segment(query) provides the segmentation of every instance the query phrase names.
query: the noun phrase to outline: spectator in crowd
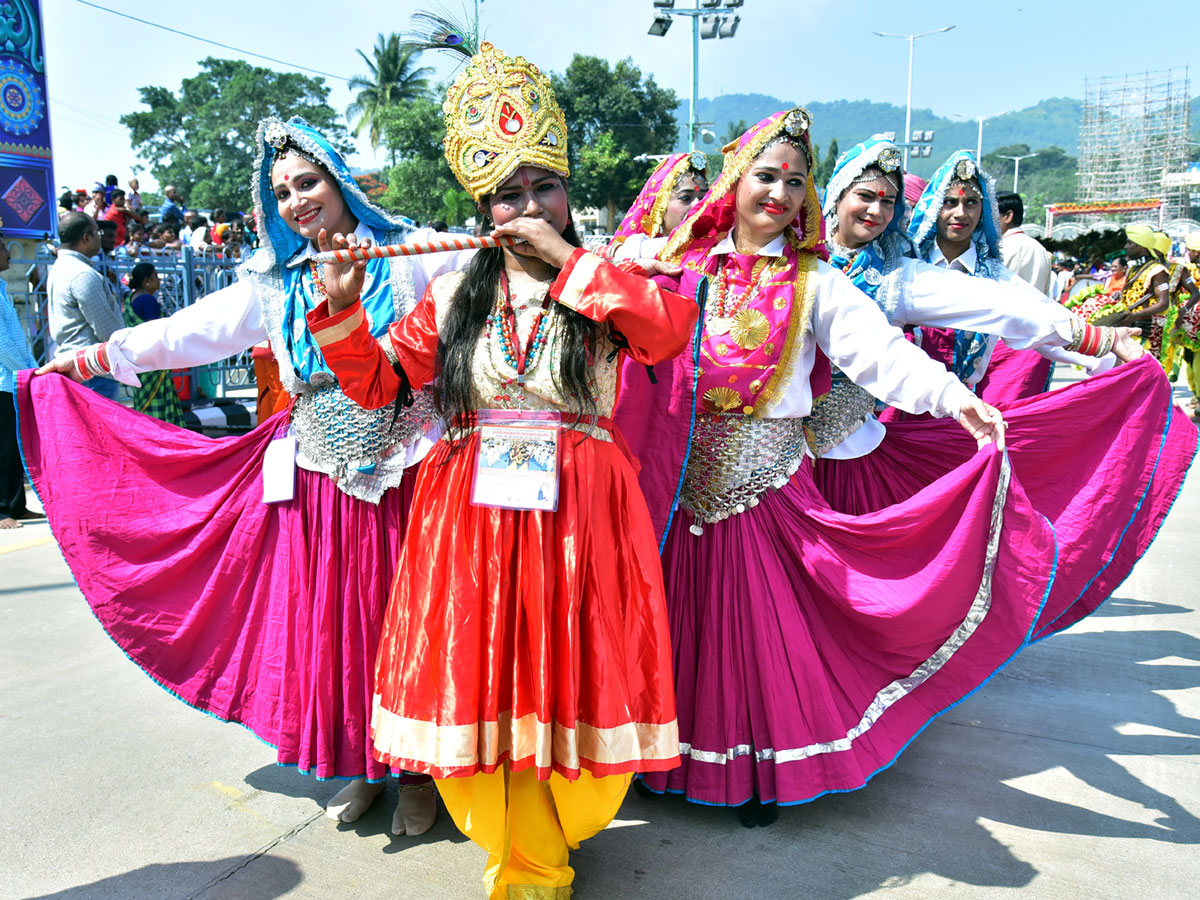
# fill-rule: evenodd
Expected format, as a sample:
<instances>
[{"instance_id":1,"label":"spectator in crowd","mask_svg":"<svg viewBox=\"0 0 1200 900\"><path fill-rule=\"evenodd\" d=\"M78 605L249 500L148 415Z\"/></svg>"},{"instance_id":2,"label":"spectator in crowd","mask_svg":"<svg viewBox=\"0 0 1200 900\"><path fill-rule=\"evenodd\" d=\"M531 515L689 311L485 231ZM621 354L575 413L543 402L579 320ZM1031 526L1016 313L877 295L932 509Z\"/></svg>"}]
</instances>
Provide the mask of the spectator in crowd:
<instances>
[{"instance_id":1,"label":"spectator in crowd","mask_svg":"<svg viewBox=\"0 0 1200 900\"><path fill-rule=\"evenodd\" d=\"M144 225L134 222L129 225L126 243L117 248L114 255L119 260L125 260L139 257L148 246L148 234Z\"/></svg>"},{"instance_id":2,"label":"spectator in crowd","mask_svg":"<svg viewBox=\"0 0 1200 900\"><path fill-rule=\"evenodd\" d=\"M197 214L195 218L195 224L190 236L184 241L195 250L202 253L210 244L209 235L209 226L208 221L203 215Z\"/></svg>"},{"instance_id":3,"label":"spectator in crowd","mask_svg":"<svg viewBox=\"0 0 1200 900\"><path fill-rule=\"evenodd\" d=\"M140 192L140 184L138 178L134 177L129 179L127 183L129 188L127 196L128 203L131 208L140 212L143 210L143 204Z\"/></svg>"},{"instance_id":4,"label":"spectator in crowd","mask_svg":"<svg viewBox=\"0 0 1200 900\"><path fill-rule=\"evenodd\" d=\"M50 331L60 353L80 351L107 340L112 333L124 325L119 297L110 282L97 271L91 259L101 252L100 230L96 221L84 213L71 213L60 222L61 245L55 262L48 273L47 288ZM110 399L117 400L120 385L111 378L99 376L89 380L86 386Z\"/></svg>"},{"instance_id":5,"label":"spectator in crowd","mask_svg":"<svg viewBox=\"0 0 1200 900\"><path fill-rule=\"evenodd\" d=\"M1109 275L1104 285L1104 293L1111 296L1124 290L1126 282L1127 268L1126 258L1122 255L1118 255L1111 262Z\"/></svg>"},{"instance_id":6,"label":"spectator in crowd","mask_svg":"<svg viewBox=\"0 0 1200 900\"><path fill-rule=\"evenodd\" d=\"M1051 254L1037 241L1022 230L1023 216L1023 203L1019 194L1009 191L999 191L997 195L1002 238L1001 249L1004 266L1045 294L1051 297Z\"/></svg>"},{"instance_id":7,"label":"spectator in crowd","mask_svg":"<svg viewBox=\"0 0 1200 900\"><path fill-rule=\"evenodd\" d=\"M140 385L133 390L132 405L134 409L180 427L184 425L183 411L170 370L147 371L139 374ZM162 310L156 294L162 285L155 266L148 262L140 262L132 268L129 279L130 295L123 307L124 322L127 327L133 327L146 321L161 318Z\"/></svg>"},{"instance_id":8,"label":"spectator in crowd","mask_svg":"<svg viewBox=\"0 0 1200 900\"><path fill-rule=\"evenodd\" d=\"M63 191L58 202L58 215L60 219L67 214L75 210L75 195L69 188Z\"/></svg>"},{"instance_id":9,"label":"spectator in crowd","mask_svg":"<svg viewBox=\"0 0 1200 900\"><path fill-rule=\"evenodd\" d=\"M184 214L182 224L179 229L179 236L182 242L186 243L190 241L192 235L195 229L196 219L198 214L192 210L187 210Z\"/></svg>"},{"instance_id":10,"label":"spectator in crowd","mask_svg":"<svg viewBox=\"0 0 1200 900\"><path fill-rule=\"evenodd\" d=\"M177 252L182 248L182 244L178 236L178 232L175 226L171 224L165 224L162 228L160 235L163 244L162 249Z\"/></svg>"},{"instance_id":11,"label":"spectator in crowd","mask_svg":"<svg viewBox=\"0 0 1200 900\"><path fill-rule=\"evenodd\" d=\"M175 186L165 186L164 191L165 201L160 210L160 221L164 224L174 224L177 229L184 220L184 215L187 209Z\"/></svg>"},{"instance_id":12,"label":"spectator in crowd","mask_svg":"<svg viewBox=\"0 0 1200 900\"><path fill-rule=\"evenodd\" d=\"M15 390L14 371L36 366L26 336L2 279L0 279L0 530L20 528L23 520L39 518L38 514L27 509L24 485L24 471L17 441L16 420L13 394ZM9 252L0 235L0 272L9 268Z\"/></svg>"},{"instance_id":13,"label":"spectator in crowd","mask_svg":"<svg viewBox=\"0 0 1200 900\"><path fill-rule=\"evenodd\" d=\"M221 240L216 231L219 226L227 223L227 214L224 209L219 207L212 210L211 227L209 237L209 243L219 245Z\"/></svg>"},{"instance_id":14,"label":"spectator in crowd","mask_svg":"<svg viewBox=\"0 0 1200 900\"><path fill-rule=\"evenodd\" d=\"M104 183L106 204L111 203L112 193L119 183L117 178L118 177L112 174L107 175Z\"/></svg>"},{"instance_id":15,"label":"spectator in crowd","mask_svg":"<svg viewBox=\"0 0 1200 900\"><path fill-rule=\"evenodd\" d=\"M83 211L89 201L89 195L86 189L81 188L75 190L75 211Z\"/></svg>"},{"instance_id":16,"label":"spectator in crowd","mask_svg":"<svg viewBox=\"0 0 1200 900\"><path fill-rule=\"evenodd\" d=\"M440 233L449 232L449 225L444 221L439 219L435 219L430 223L430 227L435 231Z\"/></svg>"},{"instance_id":17,"label":"spectator in crowd","mask_svg":"<svg viewBox=\"0 0 1200 900\"><path fill-rule=\"evenodd\" d=\"M105 189L103 185L97 184L91 193L91 200L84 206L83 211L94 219L100 220L107 206Z\"/></svg>"},{"instance_id":18,"label":"spectator in crowd","mask_svg":"<svg viewBox=\"0 0 1200 900\"><path fill-rule=\"evenodd\" d=\"M124 189L114 188L111 194L111 199L108 207L103 214L105 220L115 223L116 227L115 240L115 247L121 247L126 243L129 221L144 223L147 218L145 214L133 209L128 204Z\"/></svg>"}]
</instances>

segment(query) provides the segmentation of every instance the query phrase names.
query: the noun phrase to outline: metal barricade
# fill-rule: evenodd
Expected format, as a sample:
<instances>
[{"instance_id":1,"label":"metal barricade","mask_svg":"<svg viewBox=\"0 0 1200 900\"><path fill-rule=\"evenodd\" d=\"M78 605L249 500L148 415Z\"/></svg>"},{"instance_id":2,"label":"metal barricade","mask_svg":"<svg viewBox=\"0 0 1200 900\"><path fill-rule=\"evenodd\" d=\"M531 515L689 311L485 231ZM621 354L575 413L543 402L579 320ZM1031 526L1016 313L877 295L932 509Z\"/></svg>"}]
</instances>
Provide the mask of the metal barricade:
<instances>
[{"instance_id":1,"label":"metal barricade","mask_svg":"<svg viewBox=\"0 0 1200 900\"><path fill-rule=\"evenodd\" d=\"M127 297L129 276L136 263L147 262L154 264L162 285L157 295L164 316L168 316L210 294L234 283L237 263L211 251L199 252L185 245L180 251L147 249L135 257L122 257L105 262L104 268L113 273ZM42 364L52 355L53 345L49 331L46 287L47 275L56 258L50 244L38 243L33 254L29 254L30 242L8 241L10 260L9 295L26 330L36 359ZM226 360L185 371L189 397L194 401L206 397L214 399L255 392L255 375L250 349Z\"/></svg>"}]
</instances>

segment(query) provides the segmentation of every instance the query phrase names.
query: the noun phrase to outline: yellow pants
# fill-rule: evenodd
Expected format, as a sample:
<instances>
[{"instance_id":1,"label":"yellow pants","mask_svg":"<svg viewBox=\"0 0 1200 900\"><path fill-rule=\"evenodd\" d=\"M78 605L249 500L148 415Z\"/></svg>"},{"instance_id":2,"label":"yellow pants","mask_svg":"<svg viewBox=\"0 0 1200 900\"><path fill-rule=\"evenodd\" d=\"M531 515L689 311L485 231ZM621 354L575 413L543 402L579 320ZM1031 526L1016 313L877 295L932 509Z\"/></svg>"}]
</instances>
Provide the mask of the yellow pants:
<instances>
[{"instance_id":1,"label":"yellow pants","mask_svg":"<svg viewBox=\"0 0 1200 900\"><path fill-rule=\"evenodd\" d=\"M483 884L490 900L565 900L570 897L574 872L568 864L569 851L605 828L614 819L630 784L631 774L596 778L584 771L573 783L555 772L548 781L538 781L533 768L512 774L506 765L495 773L436 780L439 794L459 829L489 854Z\"/></svg>"},{"instance_id":2,"label":"yellow pants","mask_svg":"<svg viewBox=\"0 0 1200 900\"><path fill-rule=\"evenodd\" d=\"M1185 356L1186 374L1188 386L1192 391L1193 395L1200 398L1200 351L1189 351ZM1186 358L1190 356L1190 360Z\"/></svg>"}]
</instances>

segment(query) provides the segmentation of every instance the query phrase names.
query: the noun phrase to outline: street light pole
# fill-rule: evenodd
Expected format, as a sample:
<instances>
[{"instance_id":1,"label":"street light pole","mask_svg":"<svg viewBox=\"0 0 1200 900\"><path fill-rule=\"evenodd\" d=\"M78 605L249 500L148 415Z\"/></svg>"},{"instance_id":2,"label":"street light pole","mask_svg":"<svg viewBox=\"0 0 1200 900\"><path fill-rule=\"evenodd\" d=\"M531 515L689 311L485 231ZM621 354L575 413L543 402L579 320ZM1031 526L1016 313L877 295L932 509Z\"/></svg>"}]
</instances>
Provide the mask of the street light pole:
<instances>
[{"instance_id":1,"label":"street light pole","mask_svg":"<svg viewBox=\"0 0 1200 900\"><path fill-rule=\"evenodd\" d=\"M698 113L697 108L699 85L700 4L700 0L695 0L695 7L696 13L691 17L692 31L692 87L690 105L689 132L689 154L696 150L697 125Z\"/></svg>"},{"instance_id":2,"label":"street light pole","mask_svg":"<svg viewBox=\"0 0 1200 900\"><path fill-rule=\"evenodd\" d=\"M1014 193L1018 193L1019 163L1022 160L1034 157L1039 153L1031 153L1026 155L1012 156L1001 155L1000 158L1008 159L1014 161L1014 177L1012 189Z\"/></svg>"},{"instance_id":3,"label":"street light pole","mask_svg":"<svg viewBox=\"0 0 1200 900\"><path fill-rule=\"evenodd\" d=\"M914 52L915 42L918 38L951 30L957 26L951 25L927 32L914 34L899 34L874 31L876 36L903 38L909 41L909 56L906 101L906 112L903 159L904 169L908 168L908 145L911 140L911 96Z\"/></svg>"},{"instance_id":4,"label":"street light pole","mask_svg":"<svg viewBox=\"0 0 1200 900\"><path fill-rule=\"evenodd\" d=\"M689 107L689 121L688 126L689 152L695 152L697 139L702 133L698 119L699 68L700 38L734 37L740 18L735 14L745 0L704 0L703 7L701 0L695 0L691 8L674 9L674 0L654 0L655 17L649 33L655 36L665 36L674 16L691 17L692 31L692 89ZM702 17L717 21L714 27L710 21L711 33L702 33Z\"/></svg>"}]
</instances>

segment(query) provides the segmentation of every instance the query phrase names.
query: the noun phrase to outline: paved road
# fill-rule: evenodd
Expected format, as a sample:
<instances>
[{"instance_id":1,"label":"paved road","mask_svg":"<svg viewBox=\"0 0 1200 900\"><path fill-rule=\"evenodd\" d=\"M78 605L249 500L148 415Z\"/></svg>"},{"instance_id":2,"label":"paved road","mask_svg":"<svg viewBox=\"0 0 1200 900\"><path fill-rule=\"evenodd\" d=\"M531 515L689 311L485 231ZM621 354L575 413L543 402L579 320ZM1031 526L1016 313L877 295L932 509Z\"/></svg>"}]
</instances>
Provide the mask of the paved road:
<instances>
[{"instance_id":1,"label":"paved road","mask_svg":"<svg viewBox=\"0 0 1200 900\"><path fill-rule=\"evenodd\" d=\"M629 796L613 826L574 854L579 898L830 898L1070 898L1195 898L1200 871L1200 616L1196 601L1200 579L1200 476L1193 476L1150 554L1101 611L1061 635L1028 649L985 688L934 723L896 764L863 790L784 810L776 827L745 831L726 811ZM271 898L479 899L483 854L442 817L430 833L418 839L392 838L388 832L390 798L352 827L325 820L320 805L334 788L273 765L273 752L244 731L185 708L142 675L104 635L84 604L44 524L0 535L0 753L9 775L0 827L0 898L264 900Z\"/></svg>"}]
</instances>

